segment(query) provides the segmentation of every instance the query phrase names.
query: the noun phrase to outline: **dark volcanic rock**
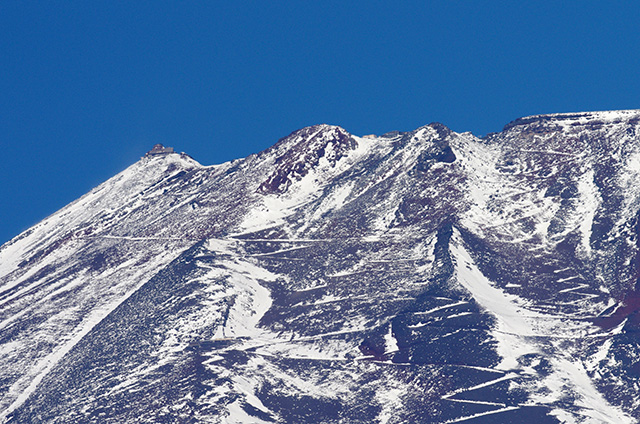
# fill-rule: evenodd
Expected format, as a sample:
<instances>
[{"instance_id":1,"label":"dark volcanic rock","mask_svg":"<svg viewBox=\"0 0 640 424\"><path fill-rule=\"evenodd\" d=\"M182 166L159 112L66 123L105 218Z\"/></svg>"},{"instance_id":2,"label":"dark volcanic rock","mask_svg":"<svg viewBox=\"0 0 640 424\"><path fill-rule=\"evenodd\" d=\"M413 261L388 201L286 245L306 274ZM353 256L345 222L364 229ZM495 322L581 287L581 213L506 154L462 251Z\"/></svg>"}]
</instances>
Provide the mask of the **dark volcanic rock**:
<instances>
[{"instance_id":1,"label":"dark volcanic rock","mask_svg":"<svg viewBox=\"0 0 640 424\"><path fill-rule=\"evenodd\" d=\"M265 194L283 194L291 184L305 177L308 173L319 165L320 161L324 159L329 166L335 166L336 162L345 156L356 147L356 142L351 135L341 128L327 125L317 125L296 131L287 137L281 140L271 149L264 153L269 154L274 151L281 155L275 158L275 170L258 188L259 192Z\"/></svg>"}]
</instances>

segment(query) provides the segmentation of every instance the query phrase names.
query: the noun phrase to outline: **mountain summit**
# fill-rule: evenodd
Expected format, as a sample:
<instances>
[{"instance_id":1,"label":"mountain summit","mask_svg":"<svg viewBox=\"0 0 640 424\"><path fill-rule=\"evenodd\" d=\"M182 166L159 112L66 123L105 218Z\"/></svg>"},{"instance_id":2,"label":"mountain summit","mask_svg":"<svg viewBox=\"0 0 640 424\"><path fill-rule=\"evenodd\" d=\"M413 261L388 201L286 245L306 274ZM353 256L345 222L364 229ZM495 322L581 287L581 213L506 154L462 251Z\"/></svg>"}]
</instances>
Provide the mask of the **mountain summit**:
<instances>
[{"instance_id":1,"label":"mountain summit","mask_svg":"<svg viewBox=\"0 0 640 424\"><path fill-rule=\"evenodd\" d=\"M640 415L640 110L543 115L520 118L482 139L433 123L410 132L358 137L337 126L317 125L296 131L263 152L220 165L204 166L159 144L132 166L0 247L0 420L9 423L315 423L636 423Z\"/></svg>"}]
</instances>

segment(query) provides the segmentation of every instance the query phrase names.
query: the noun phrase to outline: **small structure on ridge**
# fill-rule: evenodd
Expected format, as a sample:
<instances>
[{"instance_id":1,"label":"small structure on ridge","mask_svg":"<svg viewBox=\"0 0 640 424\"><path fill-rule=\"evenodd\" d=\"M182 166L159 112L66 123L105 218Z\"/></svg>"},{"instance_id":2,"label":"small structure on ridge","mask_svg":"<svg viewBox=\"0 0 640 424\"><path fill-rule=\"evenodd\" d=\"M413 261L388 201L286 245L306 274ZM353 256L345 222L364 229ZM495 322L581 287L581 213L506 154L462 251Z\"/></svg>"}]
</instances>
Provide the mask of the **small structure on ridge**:
<instances>
[{"instance_id":1,"label":"small structure on ridge","mask_svg":"<svg viewBox=\"0 0 640 424\"><path fill-rule=\"evenodd\" d=\"M161 144L155 144L152 149L145 154L146 157L153 156L164 155L172 153L175 153L173 147L165 147Z\"/></svg>"}]
</instances>

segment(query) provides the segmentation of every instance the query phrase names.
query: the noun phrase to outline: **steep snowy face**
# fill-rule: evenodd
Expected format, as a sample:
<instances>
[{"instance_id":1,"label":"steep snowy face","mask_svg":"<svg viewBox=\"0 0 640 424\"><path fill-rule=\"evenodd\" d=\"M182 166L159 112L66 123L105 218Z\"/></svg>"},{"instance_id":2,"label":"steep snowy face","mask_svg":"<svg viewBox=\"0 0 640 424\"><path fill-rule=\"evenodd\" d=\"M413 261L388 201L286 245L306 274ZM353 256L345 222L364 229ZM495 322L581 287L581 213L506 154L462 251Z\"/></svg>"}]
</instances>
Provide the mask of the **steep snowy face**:
<instances>
[{"instance_id":1,"label":"steep snowy face","mask_svg":"<svg viewBox=\"0 0 640 424\"><path fill-rule=\"evenodd\" d=\"M638 244L639 191L637 185L640 168L637 158L640 146L640 111L618 111L575 114L546 115L522 118L506 126L504 132L488 136L478 154L482 161L470 161L474 201L469 210L462 215L461 225L469 231L472 256L476 257L483 272L505 291L527 300L533 310L566 317L566 323L590 322L591 327L581 330L593 335L576 337L574 343L563 342L562 346L578 358L596 385L606 393L607 398L634 410L637 417L638 393L629 389L637 377L633 369L639 353L635 342L629 343L629 335L636 331L638 267L640 263Z\"/></svg>"},{"instance_id":2,"label":"steep snowy face","mask_svg":"<svg viewBox=\"0 0 640 424\"><path fill-rule=\"evenodd\" d=\"M484 234L495 243L512 243L514 239L529 254L555 252L559 257L564 256L568 267L574 262L590 267L588 279L592 288L598 289L594 294L611 292L614 298L620 298L634 287L637 274L637 260L632 259L636 252L636 225L640 194L636 182L640 172L638 134L640 115L637 111L620 111L562 115L537 116L520 119L506 126L505 132L487 137L492 165L474 173L481 197L474 207L474 212L465 217L468 227L473 227L476 233Z\"/></svg>"},{"instance_id":3,"label":"steep snowy face","mask_svg":"<svg viewBox=\"0 0 640 424\"><path fill-rule=\"evenodd\" d=\"M141 284L136 278L152 272L180 253L190 242L160 234L156 238L140 237L144 227L139 225L143 215L148 220L155 219L167 200L164 196L158 203L148 201L148 196L159 196L149 188L178 174L200 168L199 164L189 158L174 155L163 158L144 159L129 168L0 248L0 338L5 348L1 349L2 396L0 404L4 410L26 395L39 380L75 342Z\"/></svg>"},{"instance_id":4,"label":"steep snowy face","mask_svg":"<svg viewBox=\"0 0 640 424\"><path fill-rule=\"evenodd\" d=\"M640 152L639 110L520 118L484 140L434 123L409 132L359 138L336 126L319 125L298 130L263 152L223 165L205 167L164 147L155 148L138 163L0 248L0 414L10 422L334 422L367 423L434 422L632 423L640 419L637 328L639 255L638 236Z\"/></svg>"},{"instance_id":5,"label":"steep snowy face","mask_svg":"<svg viewBox=\"0 0 640 424\"><path fill-rule=\"evenodd\" d=\"M192 245L208 235L227 227L239 217L229 212L250 204L240 199L246 197L240 187L230 188L213 184L221 180L231 164L205 168L186 155L168 154L160 156L148 156L9 242L0 248L0 341L4 347L0 351L0 407L6 411L20 404L59 360L94 327L155 274Z\"/></svg>"}]
</instances>

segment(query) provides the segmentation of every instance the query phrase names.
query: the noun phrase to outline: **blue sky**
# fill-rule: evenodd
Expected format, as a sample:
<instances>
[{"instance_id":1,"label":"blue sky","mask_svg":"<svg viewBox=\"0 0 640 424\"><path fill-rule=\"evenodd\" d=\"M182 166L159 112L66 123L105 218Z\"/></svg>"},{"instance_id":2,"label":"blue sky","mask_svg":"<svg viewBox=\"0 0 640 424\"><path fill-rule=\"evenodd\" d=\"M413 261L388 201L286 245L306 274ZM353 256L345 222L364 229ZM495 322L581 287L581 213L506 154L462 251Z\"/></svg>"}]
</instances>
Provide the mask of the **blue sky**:
<instances>
[{"instance_id":1,"label":"blue sky","mask_svg":"<svg viewBox=\"0 0 640 424\"><path fill-rule=\"evenodd\" d=\"M437 120L457 131L470 131L479 136L497 130L519 116L542 113L640 108L640 3L616 1L402 1L326 1L320 2L124 1L0 2L0 243L3 243L139 159L156 142L187 152L205 166L256 153L298 128L319 123L337 124L357 135L412 129Z\"/></svg>"}]
</instances>

